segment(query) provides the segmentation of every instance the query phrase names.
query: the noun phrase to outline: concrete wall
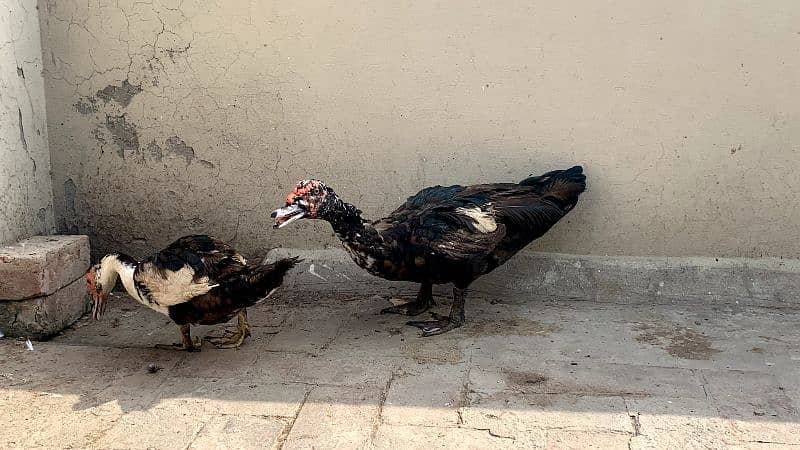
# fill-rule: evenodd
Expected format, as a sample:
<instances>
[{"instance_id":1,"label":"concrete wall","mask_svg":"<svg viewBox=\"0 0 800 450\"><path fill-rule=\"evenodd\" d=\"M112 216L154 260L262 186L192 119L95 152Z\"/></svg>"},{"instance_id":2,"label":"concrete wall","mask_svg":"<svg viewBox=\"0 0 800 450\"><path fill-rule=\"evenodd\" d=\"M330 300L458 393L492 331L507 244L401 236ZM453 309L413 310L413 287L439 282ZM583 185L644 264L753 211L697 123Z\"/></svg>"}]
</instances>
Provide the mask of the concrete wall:
<instances>
[{"instance_id":1,"label":"concrete wall","mask_svg":"<svg viewBox=\"0 0 800 450\"><path fill-rule=\"evenodd\" d=\"M54 232L54 215L50 174L50 157L48 151L39 21L35 1L21 0L0 0L0 245L38 234L48 234Z\"/></svg>"},{"instance_id":2,"label":"concrete wall","mask_svg":"<svg viewBox=\"0 0 800 450\"><path fill-rule=\"evenodd\" d=\"M518 180L530 174L582 162L589 175L589 189L574 213L533 248L583 254L757 256L800 257L797 235L800 153L800 3L794 0L677 2L609 1L388 2L155 0L151 3L124 0L79 2L41 1L54 191L62 231L88 233L102 252L113 248L141 254L190 231L212 233L248 251L276 245L309 247L333 243L329 226L307 222L274 233L269 214L298 179L317 176L373 217L388 212L410 194L427 185Z\"/></svg>"}]
</instances>

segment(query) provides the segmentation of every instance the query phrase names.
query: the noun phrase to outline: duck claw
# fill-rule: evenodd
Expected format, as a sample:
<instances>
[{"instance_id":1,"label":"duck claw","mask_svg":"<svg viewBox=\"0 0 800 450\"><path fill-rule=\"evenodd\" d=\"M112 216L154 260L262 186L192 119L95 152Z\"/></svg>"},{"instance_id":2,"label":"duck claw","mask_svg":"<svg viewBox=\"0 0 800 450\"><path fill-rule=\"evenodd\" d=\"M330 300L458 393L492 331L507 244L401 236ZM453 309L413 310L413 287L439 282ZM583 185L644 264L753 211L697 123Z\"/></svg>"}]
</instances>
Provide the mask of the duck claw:
<instances>
[{"instance_id":1,"label":"duck claw","mask_svg":"<svg viewBox=\"0 0 800 450\"><path fill-rule=\"evenodd\" d=\"M440 316L437 314L433 313L431 314L438 319L430 321L410 321L406 324L412 326L419 328L422 332L421 337L427 337L442 334L446 332L462 326L463 322L456 322L445 316Z\"/></svg>"},{"instance_id":2,"label":"duck claw","mask_svg":"<svg viewBox=\"0 0 800 450\"><path fill-rule=\"evenodd\" d=\"M204 337L204 340L210 343L219 349L239 348L243 343L246 337L251 336L249 329L243 329L232 332L225 330L227 336L208 336Z\"/></svg>"},{"instance_id":3,"label":"duck claw","mask_svg":"<svg viewBox=\"0 0 800 450\"><path fill-rule=\"evenodd\" d=\"M200 352L201 348L202 341L197 338L195 338L191 346L188 346L183 343L163 344L157 344L154 346L156 349L169 350L175 350L180 351L184 350L190 352Z\"/></svg>"},{"instance_id":4,"label":"duck claw","mask_svg":"<svg viewBox=\"0 0 800 450\"><path fill-rule=\"evenodd\" d=\"M414 301L402 304L385 308L380 311L380 314L397 314L411 316L416 316L423 313L429 309L432 305L427 302Z\"/></svg>"}]
</instances>

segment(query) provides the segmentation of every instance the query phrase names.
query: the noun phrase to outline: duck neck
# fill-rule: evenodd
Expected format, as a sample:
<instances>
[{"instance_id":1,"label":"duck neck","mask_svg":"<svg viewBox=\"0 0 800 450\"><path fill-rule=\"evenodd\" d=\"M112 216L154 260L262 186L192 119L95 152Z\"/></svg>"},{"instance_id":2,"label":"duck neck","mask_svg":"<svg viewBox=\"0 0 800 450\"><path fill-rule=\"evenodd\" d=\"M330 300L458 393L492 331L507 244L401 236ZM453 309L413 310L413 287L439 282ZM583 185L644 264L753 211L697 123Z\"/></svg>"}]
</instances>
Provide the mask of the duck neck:
<instances>
[{"instance_id":1,"label":"duck neck","mask_svg":"<svg viewBox=\"0 0 800 450\"><path fill-rule=\"evenodd\" d=\"M325 203L319 212L319 217L329 222L337 236L343 243L361 247L366 251L370 249L373 251L380 251L383 241L376 229L361 217L361 212L357 207L342 200L333 194Z\"/></svg>"},{"instance_id":2,"label":"duck neck","mask_svg":"<svg viewBox=\"0 0 800 450\"><path fill-rule=\"evenodd\" d=\"M110 293L114 288L118 279L122 281L123 286L129 295L140 302L141 299L135 286L133 275L138 263L137 261L128 255L116 253L108 255L103 258L101 266L101 285L105 291Z\"/></svg>"}]
</instances>

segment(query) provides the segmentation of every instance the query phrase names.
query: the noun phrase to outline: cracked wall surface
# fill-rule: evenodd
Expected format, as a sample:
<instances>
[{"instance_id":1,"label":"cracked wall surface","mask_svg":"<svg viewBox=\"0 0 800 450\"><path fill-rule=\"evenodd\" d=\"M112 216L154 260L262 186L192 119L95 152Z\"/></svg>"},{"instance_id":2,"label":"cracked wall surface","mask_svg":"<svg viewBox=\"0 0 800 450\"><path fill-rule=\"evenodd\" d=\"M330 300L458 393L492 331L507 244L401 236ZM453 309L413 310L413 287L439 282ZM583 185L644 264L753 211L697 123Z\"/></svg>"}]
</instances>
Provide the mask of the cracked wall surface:
<instances>
[{"instance_id":1,"label":"cracked wall surface","mask_svg":"<svg viewBox=\"0 0 800 450\"><path fill-rule=\"evenodd\" d=\"M249 252L279 245L309 247L335 243L327 224L306 222L273 232L269 215L299 178L320 177L372 218L388 212L416 190L434 184L510 181L575 163L585 164L590 186L576 210L533 248L583 254L766 256L800 257L798 193L800 118L799 2L783 0L767 4L716 2L653 5L630 0L600 3L586 0L564 4L525 1L479 2L440 1L411 3L163 0L40 1L55 201L60 230L90 234L98 251L119 250L141 255L187 233L212 233Z\"/></svg>"},{"instance_id":2,"label":"cracked wall surface","mask_svg":"<svg viewBox=\"0 0 800 450\"><path fill-rule=\"evenodd\" d=\"M48 151L39 18L36 8L36 1L22 0L1 0L0 5L0 245L39 234L49 234L54 232L54 215L50 174L50 157Z\"/></svg>"}]
</instances>

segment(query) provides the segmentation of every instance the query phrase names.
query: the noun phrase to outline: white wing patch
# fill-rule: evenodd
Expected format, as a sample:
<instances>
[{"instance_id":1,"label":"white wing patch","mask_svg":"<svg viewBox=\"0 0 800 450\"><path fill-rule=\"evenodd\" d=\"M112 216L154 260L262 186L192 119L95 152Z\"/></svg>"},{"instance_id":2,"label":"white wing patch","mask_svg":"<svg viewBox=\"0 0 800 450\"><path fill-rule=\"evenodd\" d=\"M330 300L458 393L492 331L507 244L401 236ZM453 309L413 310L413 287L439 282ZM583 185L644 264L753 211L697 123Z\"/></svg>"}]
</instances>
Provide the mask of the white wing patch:
<instances>
[{"instance_id":1,"label":"white wing patch","mask_svg":"<svg viewBox=\"0 0 800 450\"><path fill-rule=\"evenodd\" d=\"M148 289L151 300L163 306L170 306L186 302L195 297L206 294L219 284L211 282L208 277L203 277L193 280L195 272L189 267L184 267L177 271L165 270L166 277L162 277L158 270L148 263L140 273L138 281Z\"/></svg>"},{"instance_id":2,"label":"white wing patch","mask_svg":"<svg viewBox=\"0 0 800 450\"><path fill-rule=\"evenodd\" d=\"M491 233L497 230L497 224L492 215L477 207L467 208L460 207L455 209L455 212L469 217L474 221L475 227L479 232L486 233Z\"/></svg>"}]
</instances>

